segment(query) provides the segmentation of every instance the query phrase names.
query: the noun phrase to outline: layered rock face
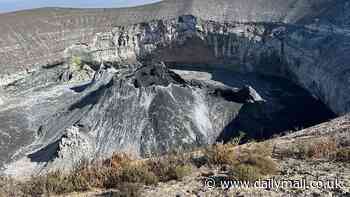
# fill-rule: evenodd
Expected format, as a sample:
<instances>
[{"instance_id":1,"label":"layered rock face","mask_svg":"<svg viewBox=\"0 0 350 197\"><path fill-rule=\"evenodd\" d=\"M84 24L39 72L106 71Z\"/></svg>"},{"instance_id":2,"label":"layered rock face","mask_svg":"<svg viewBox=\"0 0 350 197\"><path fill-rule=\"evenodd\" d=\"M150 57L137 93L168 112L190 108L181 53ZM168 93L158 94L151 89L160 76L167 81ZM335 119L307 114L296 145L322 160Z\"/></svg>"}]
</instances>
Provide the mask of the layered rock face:
<instances>
[{"instance_id":1,"label":"layered rock face","mask_svg":"<svg viewBox=\"0 0 350 197\"><path fill-rule=\"evenodd\" d=\"M350 34L349 21L350 6L347 1L299 1L291 0L278 2L270 0L261 1L255 0L173 0L147 6L127 9L56 9L50 8L0 15L1 32L0 39L0 136L0 164L8 175L38 172L42 170L60 167L70 167L82 158L92 159L110 156L113 152L126 151L141 157L165 153L175 149L180 150L228 140L242 130L252 138L266 138L283 131L318 123L334 116L326 106L339 115L350 111L348 79L349 75L348 69Z\"/></svg>"},{"instance_id":2,"label":"layered rock face","mask_svg":"<svg viewBox=\"0 0 350 197\"><path fill-rule=\"evenodd\" d=\"M208 45L217 45L210 55L235 57L241 64L248 65L248 70L258 65L258 70L266 70L265 64L274 63L277 70L283 70L281 74L287 70L290 75L284 75L300 84L319 98L338 114L343 114L349 111L349 101L347 97L349 90L346 84L349 78L347 70L349 43L349 2L345 0L319 0L315 1L297 0L282 1L268 0L261 1L255 0L222 0L218 1L210 0L169 0L155 4L141 7L126 9L59 9L49 8L5 14L1 14L0 59L2 84L12 81L43 65L61 62L63 58L61 53L67 48L76 43L90 43L97 33L101 32L118 33L114 27L165 19L174 18L183 15L193 15L205 21L215 21L217 24L197 24L203 28L204 34L217 34L205 37L213 42ZM255 56L273 57L278 56L276 62L261 60ZM238 42L232 40L230 45L229 39L238 38ZM206 53L200 57L210 58ZM238 61L229 62L234 65ZM192 29L192 32L201 29Z\"/></svg>"},{"instance_id":3,"label":"layered rock face","mask_svg":"<svg viewBox=\"0 0 350 197\"><path fill-rule=\"evenodd\" d=\"M333 111L339 114L343 114L349 111L349 102L347 97L349 90L346 82L349 77L347 73L347 48L350 33L345 29L334 29L319 24L311 26L291 24L265 23L222 23L210 21L206 21L191 15L185 15L174 19L166 20L160 20L134 25L117 27L108 32L99 34L92 45L90 50L95 60L118 61L132 59L153 57L169 63L185 63L190 64L209 63L234 69L241 72L252 72L285 77L303 86L329 106Z\"/></svg>"}]
</instances>

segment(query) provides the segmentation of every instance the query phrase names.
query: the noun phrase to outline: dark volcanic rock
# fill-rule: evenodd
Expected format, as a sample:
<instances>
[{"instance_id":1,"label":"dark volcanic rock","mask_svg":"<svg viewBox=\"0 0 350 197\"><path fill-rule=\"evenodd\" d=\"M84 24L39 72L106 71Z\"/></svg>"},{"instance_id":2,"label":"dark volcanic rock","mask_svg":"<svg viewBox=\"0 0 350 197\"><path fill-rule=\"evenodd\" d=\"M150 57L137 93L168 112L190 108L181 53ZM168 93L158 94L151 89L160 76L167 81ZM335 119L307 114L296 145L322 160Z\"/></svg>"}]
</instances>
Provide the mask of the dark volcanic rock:
<instances>
[{"instance_id":1,"label":"dark volcanic rock","mask_svg":"<svg viewBox=\"0 0 350 197\"><path fill-rule=\"evenodd\" d=\"M168 86L170 83L177 84L185 84L185 81L179 76L176 73L172 72L168 69L165 67L164 63L158 64L160 63L154 63L154 64L142 66L142 67L136 70L135 75L135 82L134 80L135 87L146 87L154 85Z\"/></svg>"},{"instance_id":2,"label":"dark volcanic rock","mask_svg":"<svg viewBox=\"0 0 350 197\"><path fill-rule=\"evenodd\" d=\"M260 95L250 86L249 86L244 87L244 88L237 92L237 101L239 102L254 103L258 102L262 102L264 101Z\"/></svg>"},{"instance_id":3,"label":"dark volcanic rock","mask_svg":"<svg viewBox=\"0 0 350 197\"><path fill-rule=\"evenodd\" d=\"M239 90L236 90L228 88L217 88L215 89L213 94L224 98L230 101L232 101L242 103L255 103L264 102L265 100L250 86L245 86L245 87Z\"/></svg>"}]
</instances>

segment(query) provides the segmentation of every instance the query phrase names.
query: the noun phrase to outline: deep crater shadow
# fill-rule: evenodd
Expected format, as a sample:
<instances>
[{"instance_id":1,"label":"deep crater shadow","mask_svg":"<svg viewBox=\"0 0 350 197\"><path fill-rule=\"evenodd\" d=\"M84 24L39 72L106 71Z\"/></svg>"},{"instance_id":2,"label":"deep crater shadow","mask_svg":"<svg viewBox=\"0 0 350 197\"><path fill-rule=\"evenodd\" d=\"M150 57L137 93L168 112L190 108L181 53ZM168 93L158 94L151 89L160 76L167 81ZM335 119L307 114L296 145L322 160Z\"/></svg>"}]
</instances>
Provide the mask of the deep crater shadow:
<instances>
[{"instance_id":1,"label":"deep crater shadow","mask_svg":"<svg viewBox=\"0 0 350 197\"><path fill-rule=\"evenodd\" d=\"M217 140L226 142L243 132L246 136L246 139L252 139L259 140L271 138L275 135L280 135L316 125L329 120L335 118L336 114L331 111L328 107L317 98L312 95L306 90L292 82L286 79L278 77L261 75L256 73L241 73L222 65L210 65L198 64L186 65L173 63L167 65L172 69L207 73L212 77L203 81L212 82L219 82L220 84L234 88L241 88L248 85L254 88L258 93L266 102L252 103L247 103L243 105L236 118L229 124L225 128Z\"/></svg>"}]
</instances>

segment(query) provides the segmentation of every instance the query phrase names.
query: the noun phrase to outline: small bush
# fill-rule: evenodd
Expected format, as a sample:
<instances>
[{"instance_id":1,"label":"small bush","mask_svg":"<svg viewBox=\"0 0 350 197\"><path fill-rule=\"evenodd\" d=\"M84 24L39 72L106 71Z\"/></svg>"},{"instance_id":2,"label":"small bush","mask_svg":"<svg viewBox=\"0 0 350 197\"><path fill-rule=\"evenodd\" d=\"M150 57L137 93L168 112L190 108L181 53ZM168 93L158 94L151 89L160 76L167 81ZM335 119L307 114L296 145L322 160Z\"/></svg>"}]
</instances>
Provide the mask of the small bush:
<instances>
[{"instance_id":1,"label":"small bush","mask_svg":"<svg viewBox=\"0 0 350 197\"><path fill-rule=\"evenodd\" d=\"M103 187L104 183L104 179L106 178L109 172L107 167L102 165L103 164L99 163L95 162L96 163L82 163L75 168L71 174L74 174L72 175L79 178L79 179L75 184L79 185L83 188L91 187L95 187L100 188L98 187Z\"/></svg>"},{"instance_id":2,"label":"small bush","mask_svg":"<svg viewBox=\"0 0 350 197\"><path fill-rule=\"evenodd\" d=\"M278 171L278 165L269 157L264 156L259 154L259 155L254 152L249 152L243 154L239 156L238 161L239 159L239 163L232 166L231 165L230 171L230 175L239 180L251 180L253 181L263 177L264 176L276 174Z\"/></svg>"},{"instance_id":3,"label":"small bush","mask_svg":"<svg viewBox=\"0 0 350 197\"><path fill-rule=\"evenodd\" d=\"M62 173L58 171L56 172L50 173L44 177L45 181L44 179L45 190L49 193L53 193L60 194L66 193L73 192L75 189L72 182L70 181L69 177L62 175Z\"/></svg>"},{"instance_id":4,"label":"small bush","mask_svg":"<svg viewBox=\"0 0 350 197\"><path fill-rule=\"evenodd\" d=\"M188 158L183 155L170 155L160 158L161 159L150 160L147 164L152 172L158 177L160 181L164 182L172 180L178 180L188 175L192 172L192 167Z\"/></svg>"},{"instance_id":5,"label":"small bush","mask_svg":"<svg viewBox=\"0 0 350 197\"><path fill-rule=\"evenodd\" d=\"M265 175L276 174L278 170L278 166L277 165L271 158L259 155L253 154L252 154L248 156L247 157L242 163L244 163L252 165L258 167L258 168L261 172L262 175Z\"/></svg>"},{"instance_id":6,"label":"small bush","mask_svg":"<svg viewBox=\"0 0 350 197\"><path fill-rule=\"evenodd\" d=\"M310 150L310 146L304 143L297 143L295 146L295 147L292 152L293 152L296 158L301 159L306 159L310 157L309 150Z\"/></svg>"},{"instance_id":7,"label":"small bush","mask_svg":"<svg viewBox=\"0 0 350 197\"><path fill-rule=\"evenodd\" d=\"M75 191L79 191L79 192L83 191L87 191L89 190L91 186L90 187L90 182L88 178L83 173L77 172L78 173L73 173L69 175L68 176L68 182L71 182L72 186L74 190Z\"/></svg>"},{"instance_id":8,"label":"small bush","mask_svg":"<svg viewBox=\"0 0 350 197\"><path fill-rule=\"evenodd\" d=\"M338 150L337 151L335 155L335 159L336 161L345 162L350 162L350 148L342 148Z\"/></svg>"},{"instance_id":9,"label":"small bush","mask_svg":"<svg viewBox=\"0 0 350 197\"><path fill-rule=\"evenodd\" d=\"M50 193L61 194L68 193L78 191L86 191L89 189L89 185L88 181L85 177L81 175L76 173L68 175L63 174L59 171L55 171L57 172L52 172L42 176L34 177L30 180L22 184L21 189L23 193L32 196L39 196L45 194L52 194Z\"/></svg>"},{"instance_id":10,"label":"small bush","mask_svg":"<svg viewBox=\"0 0 350 197\"><path fill-rule=\"evenodd\" d=\"M108 169L108 171L103 178L103 187L106 188L113 188L118 189L121 184L126 183L135 183L143 185L154 185L158 183L159 181L158 177L145 166L136 166L132 165L128 167L126 167L118 171L112 169Z\"/></svg>"},{"instance_id":11,"label":"small bush","mask_svg":"<svg viewBox=\"0 0 350 197\"><path fill-rule=\"evenodd\" d=\"M236 145L230 145L218 144L210 147L205 150L205 154L204 152L207 162L207 164L212 165L223 165L228 164L226 165L231 165L237 162L237 156L233 148Z\"/></svg>"},{"instance_id":12,"label":"small bush","mask_svg":"<svg viewBox=\"0 0 350 197\"><path fill-rule=\"evenodd\" d=\"M239 136L235 137L234 138L230 140L228 144L234 145L235 146L239 145L246 136L246 134L244 132L240 131L239 134Z\"/></svg>"},{"instance_id":13,"label":"small bush","mask_svg":"<svg viewBox=\"0 0 350 197\"><path fill-rule=\"evenodd\" d=\"M170 174L173 174L169 177L172 179L176 180L180 180L187 176L191 174L192 170L192 166L190 165L183 165L179 166L174 167L176 168L171 168L170 170Z\"/></svg>"},{"instance_id":14,"label":"small bush","mask_svg":"<svg viewBox=\"0 0 350 197\"><path fill-rule=\"evenodd\" d=\"M335 140L333 139L328 138L324 139L321 139L321 140L314 143L310 144L308 149L306 153L308 158L314 158L318 159L323 158L329 158L327 159L334 157L337 151L337 144Z\"/></svg>"},{"instance_id":15,"label":"small bush","mask_svg":"<svg viewBox=\"0 0 350 197\"><path fill-rule=\"evenodd\" d=\"M70 65L73 70L82 70L83 66L83 63L81 57L77 56L73 56L70 61Z\"/></svg>"},{"instance_id":16,"label":"small bush","mask_svg":"<svg viewBox=\"0 0 350 197\"><path fill-rule=\"evenodd\" d=\"M14 179L7 177L1 177L0 175L0 197L13 197L24 196L24 195L21 189L21 184L14 180Z\"/></svg>"},{"instance_id":17,"label":"small bush","mask_svg":"<svg viewBox=\"0 0 350 197\"><path fill-rule=\"evenodd\" d=\"M155 174L149 170L147 166L143 165L131 165L126 167L125 167L121 170L120 179L121 182L125 182L142 183L148 185L153 185L157 183L159 181Z\"/></svg>"},{"instance_id":18,"label":"small bush","mask_svg":"<svg viewBox=\"0 0 350 197\"><path fill-rule=\"evenodd\" d=\"M255 166L248 164L239 164L231 168L230 172L229 170L229 175L231 175L234 179L242 181L254 181L258 180L262 178L262 174L261 174L259 169Z\"/></svg>"},{"instance_id":19,"label":"small bush","mask_svg":"<svg viewBox=\"0 0 350 197\"><path fill-rule=\"evenodd\" d=\"M31 180L24 183L20 184L20 189L22 194L23 192L24 196L41 196L46 193L45 188L45 182L44 178L40 176L41 177L32 178Z\"/></svg>"},{"instance_id":20,"label":"small bush","mask_svg":"<svg viewBox=\"0 0 350 197\"><path fill-rule=\"evenodd\" d=\"M133 159L132 159L130 155L123 153L114 153L111 158L104 161L104 165L110 167L117 169L120 169L126 166L127 166L135 160Z\"/></svg>"}]
</instances>

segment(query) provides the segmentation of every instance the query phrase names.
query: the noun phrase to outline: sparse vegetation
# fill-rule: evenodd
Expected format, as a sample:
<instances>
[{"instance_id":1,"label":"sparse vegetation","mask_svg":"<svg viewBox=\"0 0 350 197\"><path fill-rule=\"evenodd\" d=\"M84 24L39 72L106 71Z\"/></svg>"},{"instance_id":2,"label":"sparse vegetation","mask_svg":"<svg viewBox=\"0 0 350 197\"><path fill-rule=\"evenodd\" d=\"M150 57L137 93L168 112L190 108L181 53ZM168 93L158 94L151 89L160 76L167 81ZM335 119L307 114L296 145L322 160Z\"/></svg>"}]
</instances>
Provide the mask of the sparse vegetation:
<instances>
[{"instance_id":1,"label":"sparse vegetation","mask_svg":"<svg viewBox=\"0 0 350 197\"><path fill-rule=\"evenodd\" d=\"M336 151L335 158L336 161L345 162L350 162L350 147L346 147L348 148L341 148Z\"/></svg>"},{"instance_id":2,"label":"sparse vegetation","mask_svg":"<svg viewBox=\"0 0 350 197\"><path fill-rule=\"evenodd\" d=\"M230 140L229 144L235 145L239 145L246 136L246 133L245 133L241 131L240 131L238 136L233 138L233 139Z\"/></svg>"},{"instance_id":3,"label":"sparse vegetation","mask_svg":"<svg viewBox=\"0 0 350 197\"><path fill-rule=\"evenodd\" d=\"M217 165L226 165L224 164L230 165L234 164L237 160L237 154L235 154L234 147L237 145L228 144L230 145L219 144L215 144L217 145L213 145L205 149L205 155L207 164L210 165L214 166Z\"/></svg>"},{"instance_id":4,"label":"sparse vegetation","mask_svg":"<svg viewBox=\"0 0 350 197\"><path fill-rule=\"evenodd\" d=\"M191 175L192 170L192 166L188 164L186 165L176 166L174 170L174 177L176 180L180 180L185 177L189 175L190 173Z\"/></svg>"},{"instance_id":5,"label":"sparse vegetation","mask_svg":"<svg viewBox=\"0 0 350 197\"><path fill-rule=\"evenodd\" d=\"M247 180L254 181L264 177L264 176L277 174L276 173L278 172L278 167L277 163L273 161L270 157L263 156L253 152L249 152L247 153L243 153L245 154L239 156L238 161L237 163L230 167L230 175L234 178L238 180Z\"/></svg>"},{"instance_id":6,"label":"sparse vegetation","mask_svg":"<svg viewBox=\"0 0 350 197\"><path fill-rule=\"evenodd\" d=\"M10 178L4 177L0 177L0 197L13 197L19 196L21 195L17 195L21 192L20 189L20 183Z\"/></svg>"},{"instance_id":7,"label":"sparse vegetation","mask_svg":"<svg viewBox=\"0 0 350 197\"><path fill-rule=\"evenodd\" d=\"M235 147L237 147L245 136L246 135L242 132L241 131L239 136L232 139L229 143L225 144L220 143L207 147L204 152L207 164L212 165L231 165L237 162L237 155L235 151Z\"/></svg>"},{"instance_id":8,"label":"sparse vegetation","mask_svg":"<svg viewBox=\"0 0 350 197\"><path fill-rule=\"evenodd\" d=\"M192 164L189 157L183 154L170 154L170 155L162 157L163 158L152 159L148 161L147 162L148 167L149 165L151 171L153 172L159 177L160 181L165 182L171 180L179 180L188 175L192 172Z\"/></svg>"},{"instance_id":9,"label":"sparse vegetation","mask_svg":"<svg viewBox=\"0 0 350 197\"><path fill-rule=\"evenodd\" d=\"M324 138L309 145L309 146L306 153L308 158L317 158L315 159L324 158L334 158L338 148L337 149L337 144L335 140L331 138Z\"/></svg>"},{"instance_id":10,"label":"sparse vegetation","mask_svg":"<svg viewBox=\"0 0 350 197\"><path fill-rule=\"evenodd\" d=\"M271 159L272 153L271 145L267 143L252 143L251 146L244 149L239 150L236 163L235 161L231 167L230 165L229 173L232 177L238 180L248 180L252 181L257 180L266 176L271 175L277 174L278 170L278 164Z\"/></svg>"},{"instance_id":11,"label":"sparse vegetation","mask_svg":"<svg viewBox=\"0 0 350 197\"><path fill-rule=\"evenodd\" d=\"M83 63L81 57L77 56L72 56L70 60L70 65L73 70L82 70L83 68Z\"/></svg>"},{"instance_id":12,"label":"sparse vegetation","mask_svg":"<svg viewBox=\"0 0 350 197\"><path fill-rule=\"evenodd\" d=\"M52 172L45 175L34 177L23 183L14 182L10 187L16 186L19 190L12 196L36 196L54 194L64 194L72 192L79 192L86 191L93 188L100 188L115 189L120 191L117 196L139 196L140 186L147 185L155 185L159 182L166 182L172 180L180 180L191 174L195 166L195 161L192 154L170 154L166 156L144 160L136 160L126 154L115 154L109 159L99 162L90 163L86 162L82 162L69 173L65 173L58 171ZM271 160L268 146L255 144L241 149L236 147L238 143L229 143L225 145L221 144L213 145L205 150L201 156L205 162L203 165L222 168L224 166L228 167L229 173L233 178L244 180L254 180L269 174L276 173L277 165ZM9 193L8 189L0 186L0 193Z\"/></svg>"},{"instance_id":13,"label":"sparse vegetation","mask_svg":"<svg viewBox=\"0 0 350 197\"><path fill-rule=\"evenodd\" d=\"M235 179L245 181L254 181L259 179L263 177L262 176L258 168L252 165L248 164L239 164L234 166L230 169L230 170L229 174Z\"/></svg>"},{"instance_id":14,"label":"sparse vegetation","mask_svg":"<svg viewBox=\"0 0 350 197\"><path fill-rule=\"evenodd\" d=\"M155 185L160 181L179 180L188 175L192 172L192 166L188 160L184 160L184 157L179 155L173 155L155 159L143 161L138 161L125 154L114 154L111 158L101 162L89 163L83 162L69 173L64 173L59 171L51 172L45 175L37 176L33 177L29 180L22 183L13 181L11 186L9 184L12 179L8 179L3 178L2 182L8 182L8 184L3 184L0 188L1 196L7 196L12 192L10 188L14 188L15 186L19 189L11 196L38 196L52 194L64 194L74 192L86 191L92 188L108 188L120 190L119 196L138 196L140 186L145 185Z\"/></svg>"},{"instance_id":15,"label":"sparse vegetation","mask_svg":"<svg viewBox=\"0 0 350 197\"><path fill-rule=\"evenodd\" d=\"M276 174L278 170L278 166L271 158L272 150L269 144L265 143L259 144L254 142L251 146L242 148L237 148L237 143L231 143L226 145L218 144L206 149L205 156L207 159L208 165L217 166L224 166L229 168L229 175L233 178L239 180L256 180L265 176L269 175Z\"/></svg>"},{"instance_id":16,"label":"sparse vegetation","mask_svg":"<svg viewBox=\"0 0 350 197\"><path fill-rule=\"evenodd\" d=\"M318 138L313 140L301 141L296 142L285 149L284 149L277 154L282 158L286 158L307 159L323 159L332 161L345 162L350 161L350 147L343 147L339 144L337 142L334 138L328 137L324 137L322 138Z\"/></svg>"}]
</instances>

